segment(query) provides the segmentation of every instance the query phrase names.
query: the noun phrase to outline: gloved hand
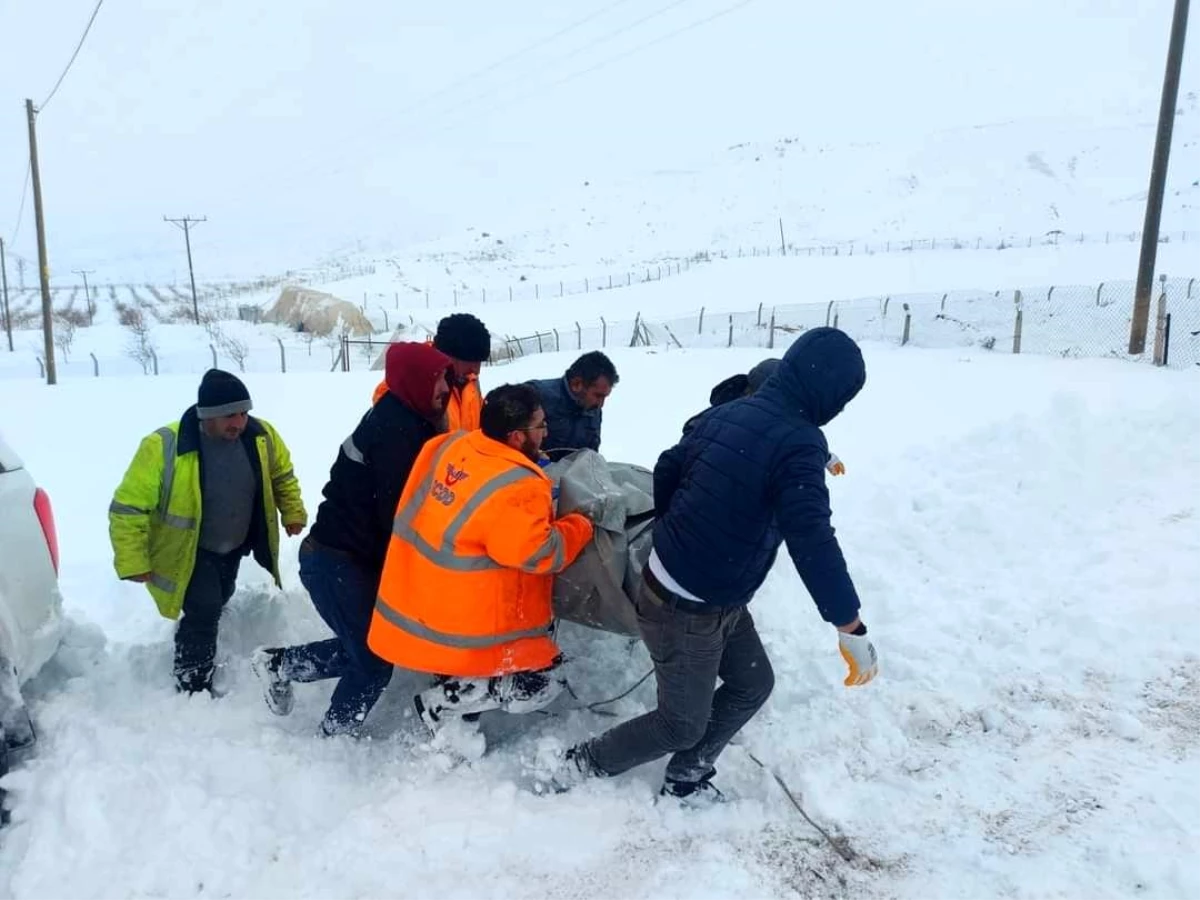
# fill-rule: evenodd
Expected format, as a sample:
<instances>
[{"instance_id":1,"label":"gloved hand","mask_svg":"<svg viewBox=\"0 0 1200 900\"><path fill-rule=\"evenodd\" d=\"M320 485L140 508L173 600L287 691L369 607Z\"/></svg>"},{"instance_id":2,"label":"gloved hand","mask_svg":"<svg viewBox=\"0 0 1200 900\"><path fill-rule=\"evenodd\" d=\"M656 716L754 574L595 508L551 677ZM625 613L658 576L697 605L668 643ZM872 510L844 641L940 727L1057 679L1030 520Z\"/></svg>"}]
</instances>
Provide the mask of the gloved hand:
<instances>
[{"instance_id":1,"label":"gloved hand","mask_svg":"<svg viewBox=\"0 0 1200 900\"><path fill-rule=\"evenodd\" d=\"M866 684L874 678L878 672L877 654L875 648L863 630L864 634L856 635L840 631L838 632L839 650L849 669L849 673L843 683L847 686L857 686Z\"/></svg>"},{"instance_id":2,"label":"gloved hand","mask_svg":"<svg viewBox=\"0 0 1200 900\"><path fill-rule=\"evenodd\" d=\"M845 474L845 464L838 458L836 454L830 453L826 466L827 471L832 475L837 476Z\"/></svg>"}]
</instances>

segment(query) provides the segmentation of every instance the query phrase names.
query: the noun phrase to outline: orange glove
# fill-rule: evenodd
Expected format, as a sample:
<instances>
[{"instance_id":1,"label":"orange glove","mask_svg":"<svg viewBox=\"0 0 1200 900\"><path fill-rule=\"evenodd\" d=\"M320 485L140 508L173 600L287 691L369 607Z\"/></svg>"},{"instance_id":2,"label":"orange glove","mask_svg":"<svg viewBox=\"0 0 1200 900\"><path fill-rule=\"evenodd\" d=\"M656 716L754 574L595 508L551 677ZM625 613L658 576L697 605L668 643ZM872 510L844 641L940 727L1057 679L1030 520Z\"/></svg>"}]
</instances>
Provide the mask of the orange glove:
<instances>
[{"instance_id":1,"label":"orange glove","mask_svg":"<svg viewBox=\"0 0 1200 900\"><path fill-rule=\"evenodd\" d=\"M844 463L838 458L836 454L830 453L829 459L826 464L826 468L831 475L838 476L843 475L845 471Z\"/></svg>"},{"instance_id":2,"label":"orange glove","mask_svg":"<svg viewBox=\"0 0 1200 900\"><path fill-rule=\"evenodd\" d=\"M838 632L839 650L849 669L849 673L844 681L845 686L857 686L866 684L878 674L877 654L873 645L866 635L856 635L843 632Z\"/></svg>"}]
</instances>

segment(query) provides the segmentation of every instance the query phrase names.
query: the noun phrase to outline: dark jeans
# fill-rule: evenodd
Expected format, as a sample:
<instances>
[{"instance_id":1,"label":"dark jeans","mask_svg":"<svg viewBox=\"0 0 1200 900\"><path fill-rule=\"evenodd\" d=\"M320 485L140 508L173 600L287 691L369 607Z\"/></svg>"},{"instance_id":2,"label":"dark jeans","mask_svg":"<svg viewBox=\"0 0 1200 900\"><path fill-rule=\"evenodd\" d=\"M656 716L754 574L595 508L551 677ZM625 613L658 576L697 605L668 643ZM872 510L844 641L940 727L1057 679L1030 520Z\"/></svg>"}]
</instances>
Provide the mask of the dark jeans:
<instances>
[{"instance_id":1,"label":"dark jeans","mask_svg":"<svg viewBox=\"0 0 1200 900\"><path fill-rule=\"evenodd\" d=\"M311 682L338 677L325 718L325 729L329 734L347 731L363 722L391 678L393 666L369 651L367 636L377 592L378 572L371 571L346 554L306 541L300 551L300 577L317 611L337 637L283 649L280 670L284 676L295 682Z\"/></svg>"},{"instance_id":2,"label":"dark jeans","mask_svg":"<svg viewBox=\"0 0 1200 900\"><path fill-rule=\"evenodd\" d=\"M649 586L643 585L636 602L640 632L655 665L658 693L657 709L611 729L588 743L591 758L603 774L614 775L672 753L666 771L667 780L696 782L711 774L714 763L727 744L763 705L774 687L774 674L748 610L744 607L695 611L672 599L662 600Z\"/></svg>"},{"instance_id":3,"label":"dark jeans","mask_svg":"<svg viewBox=\"0 0 1200 900\"><path fill-rule=\"evenodd\" d=\"M175 635L174 673L179 689L190 692L210 689L212 680L219 621L226 604L233 594L242 556L239 550L223 555L198 548L193 572L185 593L181 616Z\"/></svg>"}]
</instances>

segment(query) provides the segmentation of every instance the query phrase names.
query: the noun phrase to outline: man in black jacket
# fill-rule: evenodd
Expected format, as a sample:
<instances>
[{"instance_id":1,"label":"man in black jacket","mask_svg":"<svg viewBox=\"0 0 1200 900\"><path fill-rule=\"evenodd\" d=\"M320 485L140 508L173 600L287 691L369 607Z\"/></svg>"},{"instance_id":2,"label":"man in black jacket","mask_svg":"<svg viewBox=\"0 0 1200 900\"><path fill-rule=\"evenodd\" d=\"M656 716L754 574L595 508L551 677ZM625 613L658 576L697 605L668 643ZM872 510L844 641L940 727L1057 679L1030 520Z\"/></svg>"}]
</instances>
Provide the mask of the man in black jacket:
<instances>
[{"instance_id":1,"label":"man in black jacket","mask_svg":"<svg viewBox=\"0 0 1200 900\"><path fill-rule=\"evenodd\" d=\"M655 520L652 549L636 604L640 632L654 661L658 688L658 707L568 751L557 781L564 786L579 777L614 775L670 754L661 794L682 798L721 799L711 781L719 754L765 702L774 685L773 671L747 607L774 564L781 544L785 543L796 569L823 619L836 629L838 648L849 669L844 685L864 685L877 675L876 652L859 617L860 601L834 532L824 476L829 455L822 429L862 390L866 377L862 353L849 335L828 327L808 331L789 348L777 370L754 394L711 409L681 441L661 455L654 470Z\"/></svg>"},{"instance_id":2,"label":"man in black jacket","mask_svg":"<svg viewBox=\"0 0 1200 900\"><path fill-rule=\"evenodd\" d=\"M385 363L386 393L379 398L339 449L313 526L300 549L300 577L317 611L337 637L304 645L280 648L257 648L252 657L252 667L262 682L267 705L276 715L288 715L293 705L292 683L339 678L320 730L327 736L357 731L391 678L392 666L374 655L368 648L366 639L397 505L410 470L425 442L444 430L451 359L430 345L399 342L388 347Z\"/></svg>"},{"instance_id":3,"label":"man in black jacket","mask_svg":"<svg viewBox=\"0 0 1200 900\"><path fill-rule=\"evenodd\" d=\"M598 451L600 447L603 405L619 380L615 366L605 354L599 351L590 351L580 356L561 378L528 381L540 395L549 430L543 443L543 449L551 461L555 461L578 449L585 448Z\"/></svg>"}]
</instances>

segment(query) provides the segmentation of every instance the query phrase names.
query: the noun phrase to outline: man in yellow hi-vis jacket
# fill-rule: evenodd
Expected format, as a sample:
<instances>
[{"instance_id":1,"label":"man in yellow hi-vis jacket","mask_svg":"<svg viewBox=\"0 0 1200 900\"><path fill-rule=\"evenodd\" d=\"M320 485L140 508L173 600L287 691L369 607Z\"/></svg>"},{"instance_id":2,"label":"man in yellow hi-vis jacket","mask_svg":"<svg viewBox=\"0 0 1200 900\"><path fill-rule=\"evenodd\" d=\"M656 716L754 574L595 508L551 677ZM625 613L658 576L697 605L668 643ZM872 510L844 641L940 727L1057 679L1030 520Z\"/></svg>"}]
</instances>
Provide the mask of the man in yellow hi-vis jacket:
<instances>
[{"instance_id":1,"label":"man in yellow hi-vis jacket","mask_svg":"<svg viewBox=\"0 0 1200 900\"><path fill-rule=\"evenodd\" d=\"M279 582L278 560L279 538L277 511L289 536L300 534L308 519L286 445L270 423L247 415L252 406L247 388L235 375L213 368L203 375L196 404L185 411L181 419L144 437L109 507L110 535L118 577L145 584L163 617L180 620L175 635L174 673L178 690L190 693L212 689L218 622L225 605L232 595L242 556L250 555Z\"/></svg>"}]
</instances>

